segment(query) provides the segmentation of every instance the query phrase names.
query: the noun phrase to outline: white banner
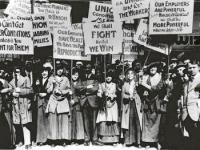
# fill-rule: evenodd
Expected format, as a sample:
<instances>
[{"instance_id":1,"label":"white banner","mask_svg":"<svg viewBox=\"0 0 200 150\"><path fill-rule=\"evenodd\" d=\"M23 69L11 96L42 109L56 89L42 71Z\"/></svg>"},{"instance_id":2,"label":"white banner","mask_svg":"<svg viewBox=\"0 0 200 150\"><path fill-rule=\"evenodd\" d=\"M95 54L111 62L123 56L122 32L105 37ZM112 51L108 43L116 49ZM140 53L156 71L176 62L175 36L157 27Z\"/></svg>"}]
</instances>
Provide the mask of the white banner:
<instances>
[{"instance_id":1,"label":"white banner","mask_svg":"<svg viewBox=\"0 0 200 150\"><path fill-rule=\"evenodd\" d=\"M17 54L28 55L33 54L33 40L32 42L33 36L32 21L28 20L13 20L0 19L0 53L3 54Z\"/></svg>"},{"instance_id":2,"label":"white banner","mask_svg":"<svg viewBox=\"0 0 200 150\"><path fill-rule=\"evenodd\" d=\"M84 55L84 50L83 33L82 24L73 24L72 27L69 27L64 29L58 28L54 30L54 58L62 59L79 60L86 60L90 61L91 60L91 56L90 55L88 56Z\"/></svg>"},{"instance_id":3,"label":"white banner","mask_svg":"<svg viewBox=\"0 0 200 150\"><path fill-rule=\"evenodd\" d=\"M150 4L150 17L149 30L149 34L185 34L192 33L193 20L194 4L194 0L152 0Z\"/></svg>"},{"instance_id":4,"label":"white banner","mask_svg":"<svg viewBox=\"0 0 200 150\"><path fill-rule=\"evenodd\" d=\"M47 18L49 18L45 15L38 14L33 16L33 31L34 41L33 39L34 46L42 47L44 46L48 46L52 45L52 40L50 32L49 23Z\"/></svg>"},{"instance_id":5,"label":"white banner","mask_svg":"<svg viewBox=\"0 0 200 150\"><path fill-rule=\"evenodd\" d=\"M158 43L151 43L151 40L148 34L148 19L141 19L137 29L136 33L134 37L134 41L139 44L144 46L155 51L168 55L168 46L167 44L156 42Z\"/></svg>"},{"instance_id":6,"label":"white banner","mask_svg":"<svg viewBox=\"0 0 200 150\"><path fill-rule=\"evenodd\" d=\"M123 42L124 54L130 55L134 54L132 55L139 55L137 54L144 55L144 51L143 51L139 49L137 44L134 42L134 38L135 32L134 30L123 29Z\"/></svg>"},{"instance_id":7,"label":"white banner","mask_svg":"<svg viewBox=\"0 0 200 150\"><path fill-rule=\"evenodd\" d=\"M11 0L8 5L4 12L5 14L9 15L9 17L25 16L29 14L31 14L31 5L30 1L22 0L24 1L20 0Z\"/></svg>"},{"instance_id":8,"label":"white banner","mask_svg":"<svg viewBox=\"0 0 200 150\"><path fill-rule=\"evenodd\" d=\"M151 0L112 0L113 9L114 15L114 20L117 21L122 21L131 20L139 18L148 17L149 13L149 1Z\"/></svg>"},{"instance_id":9,"label":"white banner","mask_svg":"<svg viewBox=\"0 0 200 150\"><path fill-rule=\"evenodd\" d=\"M41 14L47 14L48 16L49 23L51 32L53 32L53 29L56 28L68 28L66 27L71 26L71 20L70 16L71 12L71 6L67 5L63 5L52 3L51 4L47 3L42 4L38 3L35 3L34 9L34 13L37 14L37 13Z\"/></svg>"},{"instance_id":10,"label":"white banner","mask_svg":"<svg viewBox=\"0 0 200 150\"><path fill-rule=\"evenodd\" d=\"M89 7L89 11L88 16L89 21L94 22L110 22L112 21L113 23L113 12L112 5L110 4L101 3L90 1Z\"/></svg>"},{"instance_id":11,"label":"white banner","mask_svg":"<svg viewBox=\"0 0 200 150\"><path fill-rule=\"evenodd\" d=\"M123 37L122 28L122 23L120 22L115 22L97 23L89 22L83 24L84 37L85 45L85 54L92 54L96 55L101 54L115 54L122 53L122 35Z\"/></svg>"}]
</instances>

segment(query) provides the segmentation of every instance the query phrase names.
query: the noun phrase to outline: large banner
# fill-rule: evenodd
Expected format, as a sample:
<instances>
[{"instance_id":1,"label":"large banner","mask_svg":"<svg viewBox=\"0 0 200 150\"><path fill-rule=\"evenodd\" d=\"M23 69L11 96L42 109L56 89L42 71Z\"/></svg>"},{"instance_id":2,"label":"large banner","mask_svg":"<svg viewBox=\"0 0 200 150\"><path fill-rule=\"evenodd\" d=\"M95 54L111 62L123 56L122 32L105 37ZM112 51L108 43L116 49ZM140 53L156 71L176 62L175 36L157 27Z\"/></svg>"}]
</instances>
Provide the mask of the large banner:
<instances>
[{"instance_id":1,"label":"large banner","mask_svg":"<svg viewBox=\"0 0 200 150\"><path fill-rule=\"evenodd\" d=\"M99 23L95 23L89 22L83 24L84 37L85 45L85 54L92 54L96 55L101 54L117 54L122 52L122 35L123 37L122 28L122 23L120 22L113 22Z\"/></svg>"},{"instance_id":2,"label":"large banner","mask_svg":"<svg viewBox=\"0 0 200 150\"><path fill-rule=\"evenodd\" d=\"M33 16L33 31L34 41L33 39L34 46L41 47L45 46L49 46L52 45L52 41L50 32L49 23L46 15L45 15L38 14Z\"/></svg>"},{"instance_id":3,"label":"large banner","mask_svg":"<svg viewBox=\"0 0 200 150\"><path fill-rule=\"evenodd\" d=\"M51 31L52 33L53 31L53 29L58 27L61 28L65 28L69 26L71 26L71 20L70 16L71 12L71 6L67 5L63 5L52 3L51 4L47 3L42 4L38 3L35 3L34 9L34 13L37 14L37 13L41 14L47 14L48 16L49 23Z\"/></svg>"},{"instance_id":4,"label":"large banner","mask_svg":"<svg viewBox=\"0 0 200 150\"><path fill-rule=\"evenodd\" d=\"M134 31L134 29L130 30L126 29L123 29L123 46L124 54L129 55L133 55L131 54L136 55L140 54L138 55L143 55L144 53L144 51L140 50L137 44L137 43L134 42L135 29Z\"/></svg>"},{"instance_id":5,"label":"large banner","mask_svg":"<svg viewBox=\"0 0 200 150\"><path fill-rule=\"evenodd\" d=\"M108 22L113 21L114 17L113 19L113 12L112 5L110 4L101 3L90 1L89 10L88 16L88 20L92 22Z\"/></svg>"},{"instance_id":6,"label":"large banner","mask_svg":"<svg viewBox=\"0 0 200 150\"><path fill-rule=\"evenodd\" d=\"M28 55L33 54L33 43L32 39L33 39L32 25L32 21L28 20L17 20L11 19L13 20L4 19L0 19L0 53L3 54L21 54Z\"/></svg>"},{"instance_id":7,"label":"large banner","mask_svg":"<svg viewBox=\"0 0 200 150\"><path fill-rule=\"evenodd\" d=\"M9 17L25 16L28 14L31 14L31 4L30 2L32 1L28 0L10 0L10 1L7 7L4 12L5 14L9 15Z\"/></svg>"},{"instance_id":8,"label":"large banner","mask_svg":"<svg viewBox=\"0 0 200 150\"><path fill-rule=\"evenodd\" d=\"M86 60L90 61L91 60L91 56L88 56L84 55L84 46L83 35L82 24L73 24L72 27L69 27L64 29L58 28L54 30L54 58L62 59L79 60Z\"/></svg>"},{"instance_id":9,"label":"large banner","mask_svg":"<svg viewBox=\"0 0 200 150\"><path fill-rule=\"evenodd\" d=\"M144 46L152 50L168 55L169 51L168 53L168 45L164 43L158 43L160 42L155 43L152 43L151 39L148 34L148 19L141 19L138 26L136 33L134 37L134 41L139 44Z\"/></svg>"},{"instance_id":10,"label":"large banner","mask_svg":"<svg viewBox=\"0 0 200 150\"><path fill-rule=\"evenodd\" d=\"M193 20L194 4L194 0L152 0L150 4L150 17L149 30L149 34L185 34L192 33Z\"/></svg>"},{"instance_id":11,"label":"large banner","mask_svg":"<svg viewBox=\"0 0 200 150\"><path fill-rule=\"evenodd\" d=\"M148 17L149 13L149 1L151 0L112 0L113 9L114 15L114 20L117 21L122 21L131 20L139 18Z\"/></svg>"}]
</instances>

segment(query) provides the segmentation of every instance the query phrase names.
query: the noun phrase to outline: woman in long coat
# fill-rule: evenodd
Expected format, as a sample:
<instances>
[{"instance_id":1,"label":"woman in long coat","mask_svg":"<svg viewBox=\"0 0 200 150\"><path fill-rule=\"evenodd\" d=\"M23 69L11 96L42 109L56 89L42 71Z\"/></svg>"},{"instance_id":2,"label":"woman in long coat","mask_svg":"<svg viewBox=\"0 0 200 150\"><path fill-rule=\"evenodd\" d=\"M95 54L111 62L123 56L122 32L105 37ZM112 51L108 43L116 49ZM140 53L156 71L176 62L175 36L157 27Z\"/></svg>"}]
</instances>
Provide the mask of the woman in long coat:
<instances>
[{"instance_id":1,"label":"woman in long coat","mask_svg":"<svg viewBox=\"0 0 200 150\"><path fill-rule=\"evenodd\" d=\"M36 95L35 96L37 103L37 135L36 140L37 144L42 145L47 141L48 122L48 118L46 113L45 112L48 101L51 93L53 89L52 88L50 85L49 81L51 77L50 78L50 74L51 68L50 67L46 67L44 63L44 65L41 73L41 77L37 80L36 81L36 86L35 91Z\"/></svg>"},{"instance_id":2,"label":"woman in long coat","mask_svg":"<svg viewBox=\"0 0 200 150\"><path fill-rule=\"evenodd\" d=\"M67 140L71 140L71 117L69 105L69 99L68 97L70 93L71 95L70 83L67 77L63 75L63 67L62 65L58 65L57 67L56 65L56 73L55 77L53 77L51 82L51 86L53 86L53 92L50 97L47 105L46 112L48 115L48 124L49 122L48 131L48 139L52 140L52 146L54 146L57 139L58 140L62 140L62 144L65 145L66 145Z\"/></svg>"},{"instance_id":3,"label":"woman in long coat","mask_svg":"<svg viewBox=\"0 0 200 150\"><path fill-rule=\"evenodd\" d=\"M163 99L162 100L163 96L164 89L163 91L164 85L164 83L162 79L161 75L158 70L159 68L159 63L153 63L149 65L148 70L148 75L144 78L143 79L140 84L142 86L143 90L143 96L141 97L143 101L143 114L142 141L146 143L146 146L150 146L157 147L157 143L159 139L159 132L161 116L161 111Z\"/></svg>"},{"instance_id":4,"label":"woman in long coat","mask_svg":"<svg viewBox=\"0 0 200 150\"><path fill-rule=\"evenodd\" d=\"M30 80L26 75L25 77L21 75L22 71L20 67L16 67L14 71L14 78L11 80L10 85L12 86L13 104L13 112L12 110L13 118L13 123L16 125L21 125L23 129L24 144L27 149L30 148L31 144L31 136L30 129L28 124L32 122L31 100L30 98L33 91Z\"/></svg>"},{"instance_id":5,"label":"woman in long coat","mask_svg":"<svg viewBox=\"0 0 200 150\"><path fill-rule=\"evenodd\" d=\"M118 108L116 96L116 85L112 80L113 77L112 72L109 72L105 75L107 75L106 80L106 82L104 82L99 85L99 89L97 95L100 99L102 104L101 108L98 113L96 122L97 124L97 133L100 139L100 141L106 144L115 144L119 142L119 140L120 130L118 125L119 119L118 112Z\"/></svg>"},{"instance_id":6,"label":"woman in long coat","mask_svg":"<svg viewBox=\"0 0 200 150\"><path fill-rule=\"evenodd\" d=\"M84 128L83 117L82 110L80 104L80 100L82 85L81 85L82 83L80 78L80 74L78 70L74 68L72 72L72 84L71 82L72 96L70 102L71 106L72 124L72 139L74 143L81 144L79 143L84 142Z\"/></svg>"},{"instance_id":7,"label":"woman in long coat","mask_svg":"<svg viewBox=\"0 0 200 150\"><path fill-rule=\"evenodd\" d=\"M141 127L140 123L141 113L141 102L139 96L136 91L136 85L134 72L132 69L128 69L126 72L126 80L122 88L122 114L121 125L122 135L124 139L124 144L127 146L135 145L138 146L140 145L141 137Z\"/></svg>"}]
</instances>

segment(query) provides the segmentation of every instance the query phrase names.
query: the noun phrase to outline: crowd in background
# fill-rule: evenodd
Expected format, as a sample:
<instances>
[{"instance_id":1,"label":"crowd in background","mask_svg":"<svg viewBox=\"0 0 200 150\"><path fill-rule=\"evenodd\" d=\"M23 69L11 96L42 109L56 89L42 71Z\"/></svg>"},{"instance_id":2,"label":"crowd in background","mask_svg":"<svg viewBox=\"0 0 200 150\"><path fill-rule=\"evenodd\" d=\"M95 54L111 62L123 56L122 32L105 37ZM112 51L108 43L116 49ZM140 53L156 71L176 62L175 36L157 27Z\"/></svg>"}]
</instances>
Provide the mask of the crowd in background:
<instances>
[{"instance_id":1,"label":"crowd in background","mask_svg":"<svg viewBox=\"0 0 200 150\"><path fill-rule=\"evenodd\" d=\"M123 64L118 60L113 64L107 64L106 69L103 65L99 66L95 66L88 62L77 61L71 69L71 65L62 60L57 60L54 62L49 58L43 63L39 60L26 60L24 63L18 60L1 62L0 67L0 148L6 148L25 145L26 150L30 148L36 144L41 146L47 144L53 146L59 145L82 144L86 146L91 144L96 145L112 145L116 146L120 143L126 146L165 148L184 149L192 149L197 150L200 146L198 141L200 138L200 126L199 122L200 110L200 79L199 66L198 62L186 58L182 60L171 58L169 66L166 61L152 62L147 65L139 60L133 61L132 65Z\"/></svg>"}]
</instances>

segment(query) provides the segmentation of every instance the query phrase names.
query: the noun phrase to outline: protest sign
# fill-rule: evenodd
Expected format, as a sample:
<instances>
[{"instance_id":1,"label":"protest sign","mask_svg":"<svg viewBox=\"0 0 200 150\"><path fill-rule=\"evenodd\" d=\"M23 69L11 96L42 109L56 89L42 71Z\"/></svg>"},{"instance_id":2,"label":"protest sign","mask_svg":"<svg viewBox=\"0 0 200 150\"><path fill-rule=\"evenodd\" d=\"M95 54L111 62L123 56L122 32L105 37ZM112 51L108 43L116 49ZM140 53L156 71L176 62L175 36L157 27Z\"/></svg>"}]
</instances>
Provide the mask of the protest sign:
<instances>
[{"instance_id":1,"label":"protest sign","mask_svg":"<svg viewBox=\"0 0 200 150\"><path fill-rule=\"evenodd\" d=\"M47 14L48 16L49 23L51 32L53 32L53 29L58 27L59 28L65 28L69 26L71 26L71 20L70 16L71 12L71 6L67 5L63 5L52 3L51 4L47 3L42 4L38 3L35 3L34 9L34 13L37 14L37 13L41 14Z\"/></svg>"},{"instance_id":2,"label":"protest sign","mask_svg":"<svg viewBox=\"0 0 200 150\"><path fill-rule=\"evenodd\" d=\"M33 34L34 38L33 42L34 46L42 47L44 46L48 46L52 45L52 41L49 27L49 23L46 15L45 15L38 14L33 16Z\"/></svg>"},{"instance_id":3,"label":"protest sign","mask_svg":"<svg viewBox=\"0 0 200 150\"><path fill-rule=\"evenodd\" d=\"M84 50L83 35L82 24L73 24L72 27L64 28L66 29L59 28L55 29L54 32L54 58L62 59L81 60L91 60L91 56L88 56L84 55Z\"/></svg>"},{"instance_id":4,"label":"protest sign","mask_svg":"<svg viewBox=\"0 0 200 150\"><path fill-rule=\"evenodd\" d=\"M149 34L185 34L192 33L193 20L194 4L194 0L152 0L150 4L150 17L149 30Z\"/></svg>"},{"instance_id":5,"label":"protest sign","mask_svg":"<svg viewBox=\"0 0 200 150\"><path fill-rule=\"evenodd\" d=\"M148 17L149 13L149 1L151 0L112 0L113 9L114 15L114 20L117 21L122 21L131 20L139 18Z\"/></svg>"},{"instance_id":6,"label":"protest sign","mask_svg":"<svg viewBox=\"0 0 200 150\"><path fill-rule=\"evenodd\" d=\"M84 37L85 45L85 54L95 54L93 55L100 54L109 54L107 53L113 54L117 54L122 52L122 35L123 37L122 30L122 23L120 22L115 22L97 23L89 22L83 24Z\"/></svg>"},{"instance_id":7,"label":"protest sign","mask_svg":"<svg viewBox=\"0 0 200 150\"><path fill-rule=\"evenodd\" d=\"M138 47L138 46L134 41L133 39L135 34L135 30L133 30L123 29L123 46L124 54L128 54L127 55L131 54L138 55L138 54L143 55L144 53L144 51L141 51Z\"/></svg>"},{"instance_id":8,"label":"protest sign","mask_svg":"<svg viewBox=\"0 0 200 150\"><path fill-rule=\"evenodd\" d=\"M113 14L112 5L110 4L101 3L90 1L89 7L89 11L88 16L89 21L94 22L108 22L113 21Z\"/></svg>"},{"instance_id":9,"label":"protest sign","mask_svg":"<svg viewBox=\"0 0 200 150\"><path fill-rule=\"evenodd\" d=\"M155 51L168 55L168 45L164 43L158 43L160 42L154 43L152 43L151 39L148 34L148 19L141 19L138 26L136 33L134 37L134 41L139 44L144 46Z\"/></svg>"},{"instance_id":10,"label":"protest sign","mask_svg":"<svg viewBox=\"0 0 200 150\"><path fill-rule=\"evenodd\" d=\"M24 0L11 0L8 5L4 12L5 14L9 15L9 17L24 16L28 14L31 14L31 5L30 1Z\"/></svg>"},{"instance_id":11,"label":"protest sign","mask_svg":"<svg viewBox=\"0 0 200 150\"><path fill-rule=\"evenodd\" d=\"M23 54L28 55L33 54L33 44L32 37L33 39L32 25L32 21L28 20L17 20L11 19L13 20L4 19L0 19L0 53L3 54Z\"/></svg>"}]
</instances>

